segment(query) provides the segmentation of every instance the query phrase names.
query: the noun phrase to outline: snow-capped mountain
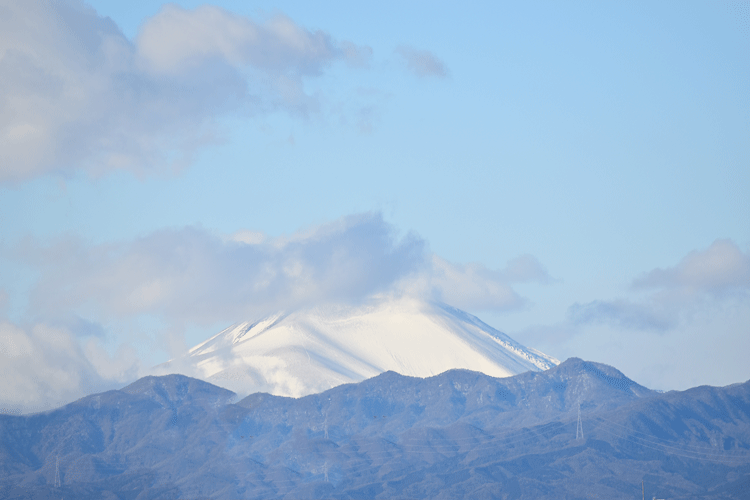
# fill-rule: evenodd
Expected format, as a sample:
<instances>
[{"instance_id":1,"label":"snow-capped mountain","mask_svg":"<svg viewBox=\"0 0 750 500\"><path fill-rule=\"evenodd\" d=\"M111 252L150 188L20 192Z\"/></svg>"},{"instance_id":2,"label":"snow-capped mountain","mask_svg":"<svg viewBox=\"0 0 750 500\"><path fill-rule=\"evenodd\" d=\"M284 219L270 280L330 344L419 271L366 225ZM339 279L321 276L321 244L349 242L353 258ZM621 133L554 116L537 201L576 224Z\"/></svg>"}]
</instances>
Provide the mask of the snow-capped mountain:
<instances>
[{"instance_id":1,"label":"snow-capped mountain","mask_svg":"<svg viewBox=\"0 0 750 500\"><path fill-rule=\"evenodd\" d=\"M407 298L379 298L358 306L330 305L277 314L255 321L235 324L189 350L185 355L158 366L156 373L183 373L227 388L241 395L257 392L267 392L275 395L297 397L320 392L345 383L358 382L390 370L409 376L424 377L436 375L450 369L461 368L479 371L494 377L506 377L528 371L541 371L560 363L556 359L522 345L468 313L443 304Z\"/></svg>"}]
</instances>

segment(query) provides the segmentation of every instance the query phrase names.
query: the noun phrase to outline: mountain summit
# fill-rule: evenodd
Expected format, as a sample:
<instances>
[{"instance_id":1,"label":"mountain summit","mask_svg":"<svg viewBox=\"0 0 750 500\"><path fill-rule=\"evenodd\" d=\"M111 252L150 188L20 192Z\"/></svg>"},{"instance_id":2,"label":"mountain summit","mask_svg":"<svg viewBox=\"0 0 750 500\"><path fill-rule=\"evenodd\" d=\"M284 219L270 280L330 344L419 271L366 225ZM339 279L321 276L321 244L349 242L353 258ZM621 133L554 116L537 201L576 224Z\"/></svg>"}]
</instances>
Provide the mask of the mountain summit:
<instances>
[{"instance_id":1,"label":"mountain summit","mask_svg":"<svg viewBox=\"0 0 750 500\"><path fill-rule=\"evenodd\" d=\"M267 392L275 395L297 397L320 392L342 384L358 382L390 370L409 376L428 377L456 368L476 370L495 377L506 377L529 371L545 370L559 364L556 359L522 345L468 313L441 303L405 298L380 298L361 305L328 305L272 315L258 321L235 324L196 346L183 355L157 367L157 373L179 372L225 387L241 395L258 392Z\"/></svg>"}]
</instances>

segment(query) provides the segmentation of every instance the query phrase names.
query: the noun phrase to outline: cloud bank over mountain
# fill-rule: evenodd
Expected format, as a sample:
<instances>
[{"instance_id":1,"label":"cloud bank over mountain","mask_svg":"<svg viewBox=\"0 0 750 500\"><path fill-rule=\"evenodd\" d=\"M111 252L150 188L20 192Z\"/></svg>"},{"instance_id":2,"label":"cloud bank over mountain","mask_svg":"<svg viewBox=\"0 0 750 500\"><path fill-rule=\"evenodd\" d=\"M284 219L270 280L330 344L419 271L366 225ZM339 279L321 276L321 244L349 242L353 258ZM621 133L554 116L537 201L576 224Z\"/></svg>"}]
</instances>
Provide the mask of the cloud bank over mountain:
<instances>
[{"instance_id":1,"label":"cloud bank over mountain","mask_svg":"<svg viewBox=\"0 0 750 500\"><path fill-rule=\"evenodd\" d=\"M373 50L350 41L338 41L325 31L309 31L281 13L260 22L208 4L191 11L170 3L143 24L137 37L129 41L111 19L99 16L94 9L79 1L33 0L21 3L4 3L0 17L0 181L16 182L52 172L67 177L83 172L95 177L120 168L142 175L183 168L199 147L221 139L216 120L227 113L254 114L279 110L305 116L319 108L318 98L305 90L304 79L320 77L331 63L342 62L350 66L366 66Z\"/></svg>"},{"instance_id":2,"label":"cloud bank over mountain","mask_svg":"<svg viewBox=\"0 0 750 500\"><path fill-rule=\"evenodd\" d=\"M131 241L92 245L72 236L58 239L49 244L28 240L14 251L16 258L39 270L39 278L31 294L30 308L42 316L58 317L67 311L88 311L98 318L121 318L141 314L157 315L171 321L211 324L216 321L230 321L324 302L354 302L377 293L409 293L476 310L510 310L524 306L524 300L511 286L516 282L549 280L547 272L535 258L527 255L511 261L506 269L495 271L478 264L458 265L429 253L426 242L412 232L402 236L376 212L347 217L285 237L271 238L247 231L224 237L198 227L161 230Z\"/></svg>"},{"instance_id":3,"label":"cloud bank over mountain","mask_svg":"<svg viewBox=\"0 0 750 500\"><path fill-rule=\"evenodd\" d=\"M525 307L528 301L512 287L521 282L551 282L546 269L532 256L526 254L510 261L505 269L493 270L476 263L456 265L430 252L426 242L413 232L402 235L378 213L363 213L275 238L248 229L224 236L196 226L160 230L129 241L93 244L71 235L45 242L29 239L14 247L2 249L2 255L36 271L37 278L29 294L27 324L4 323L4 355L15 378L28 380L23 394L6 394L6 403L29 403L67 397L76 391L101 389L148 369L133 352L133 346L151 343L147 350L165 350L177 355L185 349L185 331L191 328L209 328L258 319L269 314L322 304L355 304L374 295L404 295L443 302L468 310L512 311ZM36 369L43 366L69 366L70 375L62 378L52 369ZM119 344L125 357L114 362L106 349ZM53 348L45 339L52 331L64 349ZM28 345L22 352L11 346ZM156 334L160 341L147 340Z\"/></svg>"},{"instance_id":4,"label":"cloud bank over mountain","mask_svg":"<svg viewBox=\"0 0 750 500\"><path fill-rule=\"evenodd\" d=\"M478 263L452 263L430 252L426 241L413 233L401 234L378 213L362 213L277 238L245 229L225 236L196 226L161 230L133 240L92 245L72 235L47 242L28 239L16 247L3 249L3 255L35 270L38 278L31 287L25 324L4 323L3 355L15 379L29 381L22 393L5 395L6 402L41 401L55 393L69 394L84 387L101 388L144 372L152 363L143 363L143 350L180 353L187 347L185 332L209 328L208 334L237 321L251 321L279 311L329 303L355 304L374 295L403 295L441 301L468 311L510 312L528 307L529 301L518 289L530 283L554 285L555 281L536 258L527 254L511 260L504 269L490 269ZM682 388L689 365L699 366L735 357L742 351L733 334L750 315L747 298L750 294L748 253L729 240L717 240L707 249L691 252L674 266L652 270L635 277L623 297L571 304L566 319L558 324L534 326L511 335L558 358L589 350L613 356L637 372L634 359L652 359L647 365L653 373L640 374L648 384L658 376ZM61 377L53 368L42 370L38 365L71 367L69 376ZM52 332L64 348L50 347L43 332ZM697 353L687 347L705 344Z\"/></svg>"}]
</instances>

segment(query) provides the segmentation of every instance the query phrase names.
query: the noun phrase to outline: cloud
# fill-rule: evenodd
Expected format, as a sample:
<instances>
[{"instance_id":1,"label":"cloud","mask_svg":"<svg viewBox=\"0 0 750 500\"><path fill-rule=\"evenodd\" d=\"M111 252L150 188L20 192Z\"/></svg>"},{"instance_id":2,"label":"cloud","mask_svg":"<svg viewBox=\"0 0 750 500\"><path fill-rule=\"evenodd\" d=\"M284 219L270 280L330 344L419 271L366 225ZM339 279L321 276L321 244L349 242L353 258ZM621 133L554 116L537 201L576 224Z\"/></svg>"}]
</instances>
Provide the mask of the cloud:
<instances>
[{"instance_id":1,"label":"cloud","mask_svg":"<svg viewBox=\"0 0 750 500\"><path fill-rule=\"evenodd\" d=\"M233 238L224 238L197 227L162 230L130 242L91 246L74 237L64 238L46 247L30 240L17 249L18 256L41 271L41 276L31 295L31 309L53 317L75 311L82 316L87 312L98 317L124 318L141 314L159 315L174 321L206 323L222 320L237 321L252 316L305 305L314 302L355 300L388 288L396 281L420 269L424 262L424 242L412 234L396 240L393 229L377 213L349 217L284 238L265 239L248 232L241 232Z\"/></svg>"},{"instance_id":2,"label":"cloud","mask_svg":"<svg viewBox=\"0 0 750 500\"><path fill-rule=\"evenodd\" d=\"M561 359L575 356L609 364L615 366L637 382L654 389L669 390L683 390L700 385L708 384L720 386L749 380L750 376L746 353L750 351L750 337L747 333L750 322L750 301L735 298L723 299L720 307L709 304L686 319L682 318L672 327L662 331L649 328L628 327L616 321L598 321L575 325L568 321L556 324L532 327L511 335L516 339Z\"/></svg>"},{"instance_id":3,"label":"cloud","mask_svg":"<svg viewBox=\"0 0 750 500\"><path fill-rule=\"evenodd\" d=\"M505 269L499 273L501 277L505 280L512 283L516 283L535 282L543 284L548 284L555 281L548 273L545 267L532 255L526 254L509 261Z\"/></svg>"},{"instance_id":4,"label":"cloud","mask_svg":"<svg viewBox=\"0 0 750 500\"><path fill-rule=\"evenodd\" d=\"M745 381L750 377L746 355L750 346L750 337L747 333L750 322L750 280L748 276L748 252L744 252L731 240L717 240L707 248L690 252L671 267L653 269L638 276L620 297L573 304L568 308L566 316L559 323L529 327L513 336L561 359L576 356L612 364L640 383L652 388L682 390L701 384L723 385Z\"/></svg>"},{"instance_id":5,"label":"cloud","mask_svg":"<svg viewBox=\"0 0 750 500\"><path fill-rule=\"evenodd\" d=\"M3 383L0 389L0 412L28 412L48 409L81 397L92 392L110 389L139 375L140 367L134 352L124 346L113 356L109 356L97 339L91 339L82 346L73 334L65 329L57 328L44 324L38 324L26 329L12 323L0 321L0 364L3 368Z\"/></svg>"},{"instance_id":6,"label":"cloud","mask_svg":"<svg viewBox=\"0 0 750 500\"><path fill-rule=\"evenodd\" d=\"M704 250L692 251L675 266L664 269L660 268L654 269L635 279L630 287L633 292L647 292L646 297L640 299L620 298L612 300L599 300L584 304L573 304L568 311L568 318L573 324L608 323L631 329L665 331L677 327L693 315L711 308L720 308L724 302L750 296L750 254L742 252L731 240L720 239Z\"/></svg>"},{"instance_id":7,"label":"cloud","mask_svg":"<svg viewBox=\"0 0 750 500\"><path fill-rule=\"evenodd\" d=\"M372 50L347 41L338 42L325 32L307 30L281 14L262 23L207 5L192 11L170 4L153 17L146 20L134 42L127 39L111 19L98 16L95 10L78 1L33 0L6 3L0 16L0 182L16 182L51 173L68 176L83 172L96 177L116 169L127 169L139 175L172 171L187 165L198 148L217 141L216 119L227 112L262 113L277 110L306 115L318 109L317 99L304 91L303 79L319 76L327 66L339 60L354 66L366 65Z\"/></svg>"},{"instance_id":8,"label":"cloud","mask_svg":"<svg viewBox=\"0 0 750 500\"><path fill-rule=\"evenodd\" d=\"M64 327L82 337L104 337L102 324L143 315L161 318L169 324L213 324L218 321L233 322L283 310L289 310L317 303L359 300L378 293L412 293L471 310L506 311L523 307L527 302L512 289L514 283L533 281L548 282L550 277L536 259L527 255L511 261L505 270L491 270L479 264L454 264L427 252L425 241L411 233L399 238L394 228L383 220L378 212L350 216L284 237L272 238L250 231L239 231L229 236L222 236L198 227L161 230L131 241L91 245L74 236L62 237L46 245L30 238L16 246L11 257L38 271L39 277L30 294L29 307L40 321Z\"/></svg>"},{"instance_id":9,"label":"cloud","mask_svg":"<svg viewBox=\"0 0 750 500\"><path fill-rule=\"evenodd\" d=\"M328 303L355 302L376 295L409 295L428 300L440 300L468 310L507 311L523 307L527 301L513 289L514 282L549 282L548 274L537 260L527 255L510 261L505 269L491 270L479 264L453 264L427 251L426 242L413 233L401 235L377 213L363 213L277 238L246 230L223 236L199 227L163 229L133 240L93 245L71 234L44 244L30 237L13 248L0 247L1 257L28 265L38 275L28 298L29 328L5 322L0 328L0 364L9 370L10 389L0 396L0 406L33 408L59 404L144 373L131 346L136 344L143 352L166 351L176 355L186 350L186 330L201 331L245 320L255 320L272 313ZM123 344L120 353L110 357L102 346Z\"/></svg>"},{"instance_id":10,"label":"cloud","mask_svg":"<svg viewBox=\"0 0 750 500\"><path fill-rule=\"evenodd\" d=\"M548 283L552 280L542 265L532 255L524 255L510 261L504 270L492 270L479 263L461 264L453 264L433 254L429 271L419 277L424 280L422 285L436 299L457 307L474 311L507 311L524 307L528 302L512 288L513 283L533 282Z\"/></svg>"},{"instance_id":11,"label":"cloud","mask_svg":"<svg viewBox=\"0 0 750 500\"><path fill-rule=\"evenodd\" d=\"M267 240L266 235L261 232L247 230L243 229L238 231L231 235L228 239L237 242L241 242L247 244L259 244L264 242Z\"/></svg>"},{"instance_id":12,"label":"cloud","mask_svg":"<svg viewBox=\"0 0 750 500\"><path fill-rule=\"evenodd\" d=\"M433 256L432 263L432 272L429 277L429 282L435 296L442 301L460 308L475 310L508 310L523 307L524 301L502 277L500 273L494 272L479 264L458 265L449 263L437 256Z\"/></svg>"},{"instance_id":13,"label":"cloud","mask_svg":"<svg viewBox=\"0 0 750 500\"><path fill-rule=\"evenodd\" d=\"M297 25L285 15L276 15L263 25L246 17L235 15L218 7L205 5L191 11L169 3L143 26L136 40L138 57L152 72L163 74L183 74L199 68L209 60L218 59L236 67L248 66L265 72L270 75L286 75L291 77L321 75L324 67L334 60L340 59L356 65L366 64L371 52L370 47L360 47L350 42L337 43L326 33L320 30L312 32Z\"/></svg>"},{"instance_id":14,"label":"cloud","mask_svg":"<svg viewBox=\"0 0 750 500\"><path fill-rule=\"evenodd\" d=\"M92 321L90 321L75 314L67 313L51 320L49 323L57 327L63 328L67 331L75 335L82 337L95 337L102 338L106 337L106 329L102 324Z\"/></svg>"},{"instance_id":15,"label":"cloud","mask_svg":"<svg viewBox=\"0 0 750 500\"><path fill-rule=\"evenodd\" d=\"M443 78L448 75L448 71L444 63L438 57L428 50L420 50L406 45L402 45L397 48L395 52L405 60L408 69L418 76L423 77L436 77Z\"/></svg>"},{"instance_id":16,"label":"cloud","mask_svg":"<svg viewBox=\"0 0 750 500\"><path fill-rule=\"evenodd\" d=\"M643 330L649 329L662 331L674 327L677 319L674 311L659 310L653 303L639 303L623 299L607 301L596 300L585 304L574 303L568 310L568 318L574 325L583 325L593 323L611 323L622 327Z\"/></svg>"},{"instance_id":17,"label":"cloud","mask_svg":"<svg viewBox=\"0 0 750 500\"><path fill-rule=\"evenodd\" d=\"M678 289L715 294L727 293L734 291L750 291L750 254L742 252L738 246L728 239L718 239L710 247L704 250L691 252L680 261L676 266L666 269L656 268L633 281L633 289Z\"/></svg>"}]
</instances>

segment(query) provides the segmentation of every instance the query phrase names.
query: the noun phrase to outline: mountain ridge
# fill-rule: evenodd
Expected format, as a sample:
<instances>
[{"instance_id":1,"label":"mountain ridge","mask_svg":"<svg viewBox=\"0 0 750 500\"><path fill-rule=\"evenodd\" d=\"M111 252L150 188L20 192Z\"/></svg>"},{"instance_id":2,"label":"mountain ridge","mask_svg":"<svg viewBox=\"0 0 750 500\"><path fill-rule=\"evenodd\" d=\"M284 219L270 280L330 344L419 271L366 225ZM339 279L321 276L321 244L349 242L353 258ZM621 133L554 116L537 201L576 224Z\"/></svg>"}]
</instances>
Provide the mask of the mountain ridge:
<instances>
[{"instance_id":1,"label":"mountain ridge","mask_svg":"<svg viewBox=\"0 0 750 500\"><path fill-rule=\"evenodd\" d=\"M119 390L92 395L50 412L27 416L0 416L0 495L4 498L116 498L123 499L213 498L230 500L242 498L464 498L575 499L590 495L624 499L639 495L642 480L648 492L661 498L741 498L744 486L750 484L750 381L725 387L657 393L639 385L611 366L572 358L549 370L499 378L460 368L422 379L387 371L361 383L341 385L321 393L294 398L257 393L236 401L229 390L180 375L144 378ZM62 488L53 487L58 457ZM584 436L576 436L579 402Z\"/></svg>"}]
</instances>

